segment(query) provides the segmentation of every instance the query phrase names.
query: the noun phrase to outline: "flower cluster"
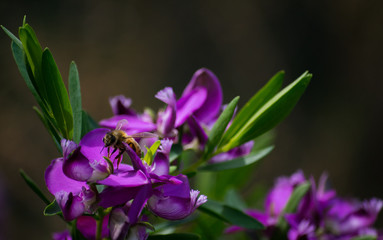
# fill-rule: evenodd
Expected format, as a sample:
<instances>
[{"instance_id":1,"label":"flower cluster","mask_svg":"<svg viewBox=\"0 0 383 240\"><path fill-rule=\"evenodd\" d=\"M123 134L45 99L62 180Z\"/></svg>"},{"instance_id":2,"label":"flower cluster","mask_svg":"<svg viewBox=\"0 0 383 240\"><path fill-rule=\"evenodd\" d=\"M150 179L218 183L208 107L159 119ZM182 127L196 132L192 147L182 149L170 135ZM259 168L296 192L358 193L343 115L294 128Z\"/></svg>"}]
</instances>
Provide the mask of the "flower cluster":
<instances>
[{"instance_id":1,"label":"flower cluster","mask_svg":"<svg viewBox=\"0 0 383 240\"><path fill-rule=\"evenodd\" d=\"M267 194L264 204L264 211L253 209L248 209L246 213L261 222L267 228L260 234L268 239L279 239L278 236L284 235L289 240L297 240L301 239L316 240L346 240L361 237L371 237L374 239L383 239L383 237L373 226L379 213L383 206L383 201L375 198L361 202L354 199L345 199L337 196L335 190L326 188L327 175L323 173L317 186L312 177L307 181L301 171L298 171L289 177L281 177L277 179L275 185ZM305 184L309 187L304 195L297 204L294 211L290 212L286 212L286 207L295 190ZM237 226L233 226L226 229L226 233L233 233L244 229Z\"/></svg>"},{"instance_id":2,"label":"flower cluster","mask_svg":"<svg viewBox=\"0 0 383 240\"><path fill-rule=\"evenodd\" d=\"M110 118L100 121L101 128L94 129L83 136L78 144L70 140L62 139L61 144L63 156L52 161L45 174L45 178L48 189L55 197L56 203L61 209L63 218L67 221L76 220L77 229L88 239L94 239L100 236L115 239L124 239L129 236L138 239L146 239L148 235L142 222L146 222L147 214L143 214L144 206L155 215L168 220L179 220L187 217L198 207L207 201L207 197L190 188L187 176L182 174L171 175L170 167L176 162L171 162L169 157L173 144L181 143L184 147L192 147L203 153L207 137L207 132L215 122L222 108L222 93L220 84L216 76L207 69L200 69L194 75L184 91L181 97L177 100L172 88L168 87L158 92L155 97L167 104L165 110L160 110L155 118L146 112L140 114L131 108L131 100L122 96L112 97L110 101L114 116ZM107 146L104 137L116 128L120 129L129 136L142 136L138 133L147 132L155 133L146 138L136 139L140 144L145 156L139 156L136 149L126 141L120 141L123 147ZM249 153L253 145L251 142L215 156L216 161L221 161L245 155ZM122 152L126 152L129 157L131 164L120 162ZM158 149L153 151L145 146L155 146L157 142ZM67 233L59 234L54 238L59 239ZM128 122L122 126L121 121ZM152 161L146 161L152 156Z\"/></svg>"}]
</instances>

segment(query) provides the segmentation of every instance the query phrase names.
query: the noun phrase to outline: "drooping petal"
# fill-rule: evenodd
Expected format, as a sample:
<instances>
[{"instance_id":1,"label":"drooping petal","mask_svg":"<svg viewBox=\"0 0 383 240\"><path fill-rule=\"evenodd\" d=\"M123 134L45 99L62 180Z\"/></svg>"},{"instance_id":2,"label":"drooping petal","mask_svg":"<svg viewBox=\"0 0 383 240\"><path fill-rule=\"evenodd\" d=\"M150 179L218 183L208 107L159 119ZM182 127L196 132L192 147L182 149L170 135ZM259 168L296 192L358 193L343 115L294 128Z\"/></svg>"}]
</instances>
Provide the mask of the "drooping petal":
<instances>
[{"instance_id":1,"label":"drooping petal","mask_svg":"<svg viewBox=\"0 0 383 240\"><path fill-rule=\"evenodd\" d=\"M179 127L180 126L197 110L202 107L207 97L207 91L205 88L199 87L195 87L197 88L191 90L187 93L185 94L178 100L176 105L177 111L176 113L177 115L175 126L175 127Z\"/></svg>"},{"instance_id":2,"label":"drooping petal","mask_svg":"<svg viewBox=\"0 0 383 240\"><path fill-rule=\"evenodd\" d=\"M90 240L94 240L96 236L96 231L97 225L96 221L93 217L89 216L81 216L77 218L76 226L77 228L85 238ZM108 238L109 236L108 221L109 223L109 215L106 215L103 219L102 224L101 238Z\"/></svg>"},{"instance_id":3,"label":"drooping petal","mask_svg":"<svg viewBox=\"0 0 383 240\"><path fill-rule=\"evenodd\" d=\"M195 115L197 119L203 122L207 122L216 116L218 113L222 104L223 95L222 90L220 83L218 79L214 74L214 73L209 70L205 68L201 68L195 72L191 80L183 92L182 97L189 94L189 93L198 88L202 88L206 90L207 96L203 104L199 109L195 111L194 115Z\"/></svg>"},{"instance_id":4,"label":"drooping petal","mask_svg":"<svg viewBox=\"0 0 383 240\"><path fill-rule=\"evenodd\" d=\"M153 194L148 201L148 206L151 211L158 216L170 220L177 220L182 219L188 216L199 206L207 201L206 196L202 195L198 197L200 191L190 190L190 189L187 177L184 175L180 175L176 177L183 182L179 185L171 184L165 184L154 189Z\"/></svg>"},{"instance_id":5,"label":"drooping petal","mask_svg":"<svg viewBox=\"0 0 383 240\"><path fill-rule=\"evenodd\" d=\"M135 116L137 115L135 111L131 108L130 107L132 102L130 98L127 98L123 95L119 95L117 96L116 96L109 98L109 102L112 109L113 114L116 115L124 115Z\"/></svg>"},{"instance_id":6,"label":"drooping petal","mask_svg":"<svg viewBox=\"0 0 383 240\"><path fill-rule=\"evenodd\" d=\"M123 126L122 125L122 130L126 131L129 134L133 134L141 132L151 132L156 130L156 124L155 124L151 122L144 121L141 119L137 117L133 117L128 115L117 115L110 118L102 120L99 122L100 126L111 129L115 129L119 121L125 119L129 122Z\"/></svg>"},{"instance_id":7,"label":"drooping petal","mask_svg":"<svg viewBox=\"0 0 383 240\"><path fill-rule=\"evenodd\" d=\"M81 197L70 192L61 191L61 192L56 193L55 196L56 200L62 211L63 216L66 221L71 221L82 215L85 211L85 206Z\"/></svg>"}]
</instances>

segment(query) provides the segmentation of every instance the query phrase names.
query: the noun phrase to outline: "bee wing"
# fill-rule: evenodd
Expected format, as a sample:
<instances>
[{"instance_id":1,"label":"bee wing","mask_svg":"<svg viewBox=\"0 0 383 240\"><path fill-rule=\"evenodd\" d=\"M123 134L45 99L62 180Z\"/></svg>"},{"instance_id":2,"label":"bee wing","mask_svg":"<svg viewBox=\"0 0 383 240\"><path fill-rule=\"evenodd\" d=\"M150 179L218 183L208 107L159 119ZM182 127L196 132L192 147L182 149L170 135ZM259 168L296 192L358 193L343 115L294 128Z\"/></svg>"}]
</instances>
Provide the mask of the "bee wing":
<instances>
[{"instance_id":1,"label":"bee wing","mask_svg":"<svg viewBox=\"0 0 383 240\"><path fill-rule=\"evenodd\" d=\"M147 132L143 132L139 133L136 133L128 136L135 138L158 138L158 135L153 133Z\"/></svg>"},{"instance_id":2,"label":"bee wing","mask_svg":"<svg viewBox=\"0 0 383 240\"><path fill-rule=\"evenodd\" d=\"M119 121L118 120L116 127L115 131L116 130L121 130L121 129L123 126L128 124L128 120L124 119L123 119Z\"/></svg>"}]
</instances>

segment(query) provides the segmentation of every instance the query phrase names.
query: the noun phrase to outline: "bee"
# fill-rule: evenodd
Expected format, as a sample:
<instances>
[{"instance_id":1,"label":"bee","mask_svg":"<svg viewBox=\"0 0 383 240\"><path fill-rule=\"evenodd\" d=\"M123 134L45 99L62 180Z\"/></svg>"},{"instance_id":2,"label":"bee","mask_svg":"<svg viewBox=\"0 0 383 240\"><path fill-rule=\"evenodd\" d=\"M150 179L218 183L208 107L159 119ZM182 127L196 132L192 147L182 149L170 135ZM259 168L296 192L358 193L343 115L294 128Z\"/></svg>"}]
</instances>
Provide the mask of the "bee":
<instances>
[{"instance_id":1,"label":"bee","mask_svg":"<svg viewBox=\"0 0 383 240\"><path fill-rule=\"evenodd\" d=\"M104 147L108 148L108 158L118 150L119 150L119 154L117 155L115 159L118 159L117 166L119 165L122 159L122 155L126 149L124 143L128 144L136 153L141 158L142 151L140 146L134 138L155 138L159 137L155 134L147 132L143 132L130 135L128 135L125 131L121 130L122 126L128 123L128 121L124 119L118 122L115 130L112 130L106 133L104 137L103 136ZM110 153L110 147L113 147L114 149L112 153Z\"/></svg>"}]
</instances>

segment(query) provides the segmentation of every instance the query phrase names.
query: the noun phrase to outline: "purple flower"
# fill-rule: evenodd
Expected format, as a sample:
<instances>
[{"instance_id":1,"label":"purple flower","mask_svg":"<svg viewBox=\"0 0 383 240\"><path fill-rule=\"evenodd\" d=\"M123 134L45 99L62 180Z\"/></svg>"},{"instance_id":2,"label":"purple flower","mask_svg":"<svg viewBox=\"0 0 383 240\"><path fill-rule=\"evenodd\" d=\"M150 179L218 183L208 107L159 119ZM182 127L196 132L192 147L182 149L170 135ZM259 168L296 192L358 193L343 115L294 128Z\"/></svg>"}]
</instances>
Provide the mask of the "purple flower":
<instances>
[{"instance_id":1,"label":"purple flower","mask_svg":"<svg viewBox=\"0 0 383 240\"><path fill-rule=\"evenodd\" d=\"M86 239L93 240L96 238L96 233L97 223L95 219L91 216L81 216L77 218L76 226L77 228ZM102 226L101 237L104 238L108 238L109 236L109 229L108 225L109 221L109 215L105 215L102 221Z\"/></svg>"},{"instance_id":2,"label":"purple flower","mask_svg":"<svg viewBox=\"0 0 383 240\"><path fill-rule=\"evenodd\" d=\"M315 240L317 239L315 235L315 226L311 225L309 221L303 220L297 225L293 225L289 231L288 232L288 239L291 240L297 240L304 239L311 240Z\"/></svg>"},{"instance_id":3,"label":"purple flower","mask_svg":"<svg viewBox=\"0 0 383 240\"><path fill-rule=\"evenodd\" d=\"M137 116L136 112L132 109L130 107L132 102L130 98L126 98L126 97L122 95L120 95L113 97L109 98L110 106L111 104L112 111L114 115L122 115Z\"/></svg>"},{"instance_id":4,"label":"purple flower","mask_svg":"<svg viewBox=\"0 0 383 240\"><path fill-rule=\"evenodd\" d=\"M337 199L332 205L327 214L325 218L325 222L330 231L336 235L345 235L349 234L354 235L358 235L362 231L371 227L375 221L380 210L382 209L383 203L381 200L375 199L368 200L361 203L356 201L349 201L341 199Z\"/></svg>"},{"instance_id":5,"label":"purple flower","mask_svg":"<svg viewBox=\"0 0 383 240\"><path fill-rule=\"evenodd\" d=\"M148 236L145 227L137 225L138 221L139 221L141 212L147 201L147 200L151 193L151 186L147 186L146 188L142 188L135 198L132 203L127 203L122 207L118 207L113 209L110 215L110 234L112 240L127 239L125 238L132 239L145 240Z\"/></svg>"},{"instance_id":6,"label":"purple flower","mask_svg":"<svg viewBox=\"0 0 383 240\"><path fill-rule=\"evenodd\" d=\"M191 191L187 177L184 175L178 175L177 178L182 181L182 184L177 185L173 184L165 184L154 189L153 194L148 201L148 206L151 211L158 216L170 220L177 220L182 219L190 215L194 210L207 201L207 197L203 195L198 196L200 191L192 190Z\"/></svg>"},{"instance_id":7,"label":"purple flower","mask_svg":"<svg viewBox=\"0 0 383 240\"><path fill-rule=\"evenodd\" d=\"M67 230L65 230L65 231L57 233L54 233L52 237L53 239L54 240L72 240L72 238L69 231Z\"/></svg>"},{"instance_id":8,"label":"purple flower","mask_svg":"<svg viewBox=\"0 0 383 240\"><path fill-rule=\"evenodd\" d=\"M59 158L52 161L51 165L47 169L45 173L45 180L49 191L54 195L57 202L62 210L64 218L69 221L70 221L82 215L88 207L86 207L84 201L84 196L83 192L87 191L88 187L86 183L77 181L67 177L64 173L62 168L63 164L63 159Z\"/></svg>"},{"instance_id":9,"label":"purple flower","mask_svg":"<svg viewBox=\"0 0 383 240\"><path fill-rule=\"evenodd\" d=\"M185 89L182 95L181 99L186 96L187 96L191 93L197 89L204 89L207 93L203 103L199 109L194 112L194 116L200 121L206 123L215 118L218 114L220 110L222 103L223 96L221 86L219 81L217 77L210 70L205 68L201 68L195 72L191 80Z\"/></svg>"}]
</instances>

